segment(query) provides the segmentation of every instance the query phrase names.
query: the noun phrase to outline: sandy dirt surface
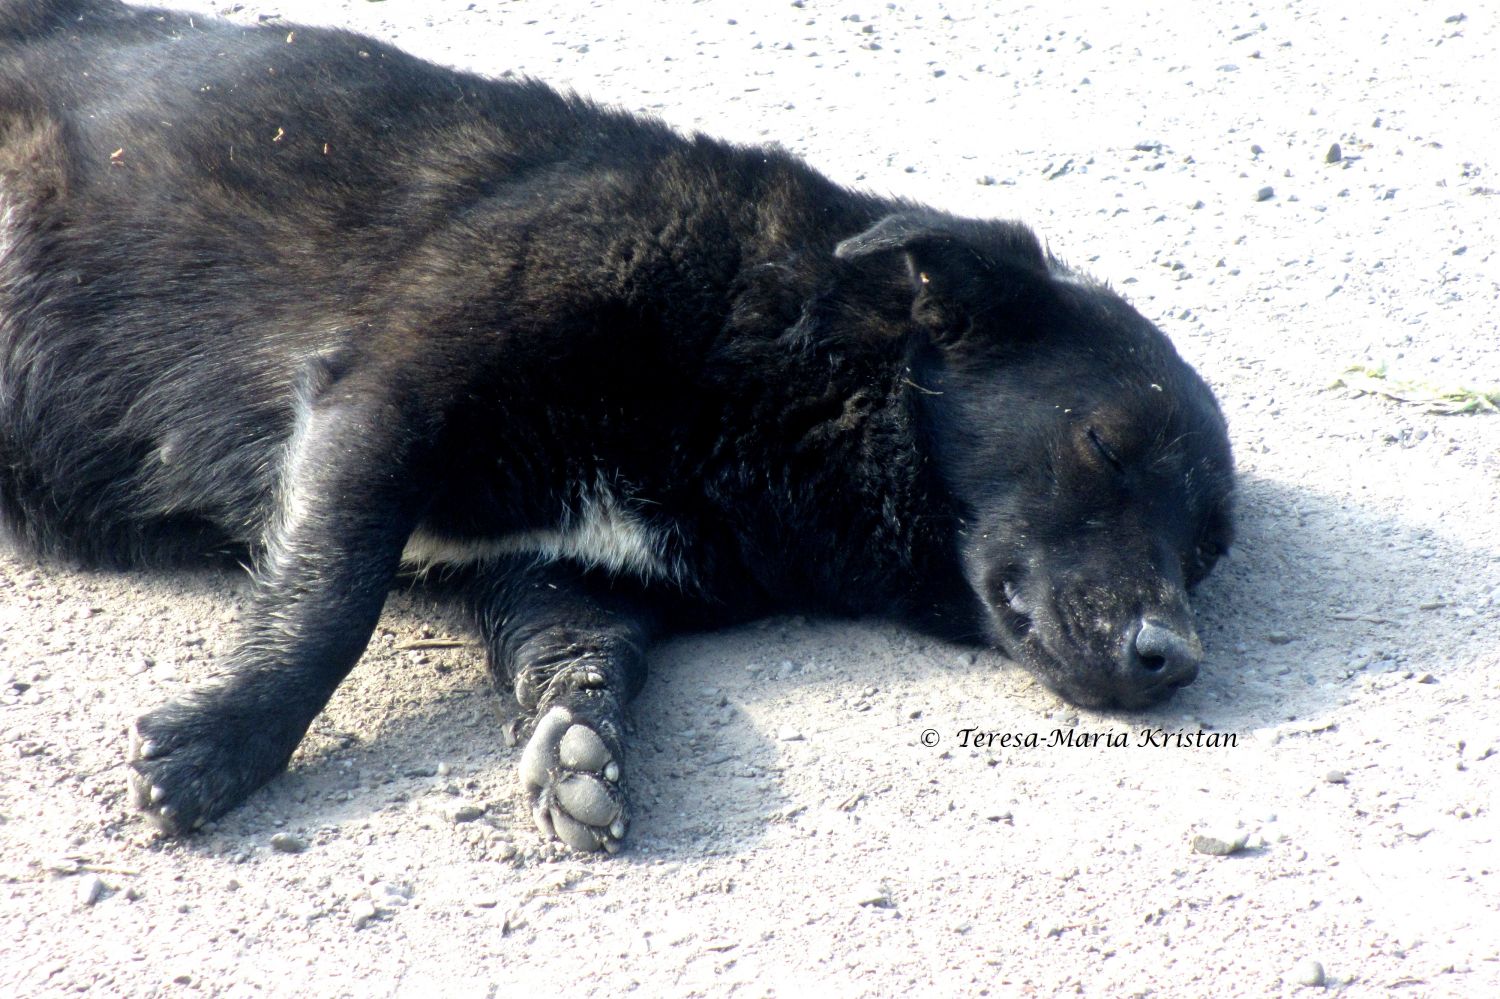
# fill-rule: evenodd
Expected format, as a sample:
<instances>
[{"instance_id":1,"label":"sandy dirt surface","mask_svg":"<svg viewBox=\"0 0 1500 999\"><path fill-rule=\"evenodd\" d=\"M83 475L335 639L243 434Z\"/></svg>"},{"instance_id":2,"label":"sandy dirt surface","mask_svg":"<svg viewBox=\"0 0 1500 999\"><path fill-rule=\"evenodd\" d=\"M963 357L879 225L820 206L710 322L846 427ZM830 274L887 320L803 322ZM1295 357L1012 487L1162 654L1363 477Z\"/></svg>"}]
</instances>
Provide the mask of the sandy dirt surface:
<instances>
[{"instance_id":1,"label":"sandy dirt surface","mask_svg":"<svg viewBox=\"0 0 1500 999\"><path fill-rule=\"evenodd\" d=\"M232 14L348 24L450 65L536 76L691 130L786 145L840 181L1037 226L1056 253L1110 280L1171 335L1221 395L1242 469L1240 542L1197 601L1209 658L1201 680L1160 711L1116 716L1071 709L997 656L942 645L886 625L783 619L664 645L633 717L633 846L618 858L581 858L541 843L522 807L501 725L512 708L489 688L477 648L452 609L420 590L394 596L365 660L320 719L287 774L204 836L161 843L128 807L122 761L129 719L213 672L230 648L245 581L216 573L101 575L0 557L0 994L409 996L596 995L1051 995L1259 996L1325 989L1347 995L1500 995L1500 705L1500 420L1431 392L1500 386L1500 170L1496 4L1184 2L1151 5L831 2L296 2L236 5ZM1023 745L964 745L963 730L1018 734ZM1224 744L1139 746L1146 729ZM1228 857L1194 852L1198 834L1245 844Z\"/></svg>"}]
</instances>

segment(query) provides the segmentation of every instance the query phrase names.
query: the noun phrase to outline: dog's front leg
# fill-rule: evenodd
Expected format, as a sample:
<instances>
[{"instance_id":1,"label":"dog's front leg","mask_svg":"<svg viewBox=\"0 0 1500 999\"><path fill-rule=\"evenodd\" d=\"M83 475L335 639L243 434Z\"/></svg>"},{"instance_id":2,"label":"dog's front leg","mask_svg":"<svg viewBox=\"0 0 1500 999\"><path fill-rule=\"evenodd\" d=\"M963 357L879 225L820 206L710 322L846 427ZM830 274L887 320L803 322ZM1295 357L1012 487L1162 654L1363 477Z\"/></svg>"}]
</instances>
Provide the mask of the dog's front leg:
<instances>
[{"instance_id":1,"label":"dog's front leg","mask_svg":"<svg viewBox=\"0 0 1500 999\"><path fill-rule=\"evenodd\" d=\"M256 572L251 607L225 675L143 715L134 723L129 760L135 801L167 835L183 834L228 811L284 768L312 721L364 651L398 567L403 547L422 511L424 470L436 433L429 400L400 394L400 382L373 370L340 372L319 359L310 363L295 398L296 411Z\"/></svg>"}]
</instances>

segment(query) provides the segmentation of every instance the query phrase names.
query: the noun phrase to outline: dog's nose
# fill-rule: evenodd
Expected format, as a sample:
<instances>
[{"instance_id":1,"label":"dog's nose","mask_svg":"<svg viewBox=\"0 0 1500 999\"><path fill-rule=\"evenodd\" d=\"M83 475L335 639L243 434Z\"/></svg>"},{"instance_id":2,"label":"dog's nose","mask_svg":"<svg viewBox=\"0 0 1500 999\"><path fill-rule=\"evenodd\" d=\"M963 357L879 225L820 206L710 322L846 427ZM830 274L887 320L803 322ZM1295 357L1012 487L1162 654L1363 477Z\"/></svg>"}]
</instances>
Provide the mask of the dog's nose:
<instances>
[{"instance_id":1,"label":"dog's nose","mask_svg":"<svg viewBox=\"0 0 1500 999\"><path fill-rule=\"evenodd\" d=\"M1202 648L1197 636L1190 631L1185 634L1159 621L1144 617L1130 644L1127 656L1127 667L1129 679L1140 687L1153 688L1167 687L1178 688L1187 686L1196 679L1203 656Z\"/></svg>"}]
</instances>

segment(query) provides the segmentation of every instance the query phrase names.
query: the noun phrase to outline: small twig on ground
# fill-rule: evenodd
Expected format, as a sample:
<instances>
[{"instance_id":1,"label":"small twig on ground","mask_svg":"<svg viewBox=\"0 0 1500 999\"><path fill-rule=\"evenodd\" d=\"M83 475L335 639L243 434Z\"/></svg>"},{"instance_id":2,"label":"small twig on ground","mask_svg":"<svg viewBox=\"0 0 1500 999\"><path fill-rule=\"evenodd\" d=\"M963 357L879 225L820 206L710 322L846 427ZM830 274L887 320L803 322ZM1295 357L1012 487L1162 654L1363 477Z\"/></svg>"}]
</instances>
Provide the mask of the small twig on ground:
<instances>
[{"instance_id":1,"label":"small twig on ground","mask_svg":"<svg viewBox=\"0 0 1500 999\"><path fill-rule=\"evenodd\" d=\"M1459 415L1477 413L1500 413L1500 388L1476 389L1467 387L1439 388L1418 381L1389 379L1386 365L1375 366L1356 365L1348 369L1328 387L1348 389L1357 396L1366 394L1377 395L1405 404L1425 406L1427 412L1441 415Z\"/></svg>"},{"instance_id":2,"label":"small twig on ground","mask_svg":"<svg viewBox=\"0 0 1500 999\"><path fill-rule=\"evenodd\" d=\"M419 639L406 642L394 647L399 651L466 647L470 643L464 640L452 639L433 638L431 639Z\"/></svg>"}]
</instances>

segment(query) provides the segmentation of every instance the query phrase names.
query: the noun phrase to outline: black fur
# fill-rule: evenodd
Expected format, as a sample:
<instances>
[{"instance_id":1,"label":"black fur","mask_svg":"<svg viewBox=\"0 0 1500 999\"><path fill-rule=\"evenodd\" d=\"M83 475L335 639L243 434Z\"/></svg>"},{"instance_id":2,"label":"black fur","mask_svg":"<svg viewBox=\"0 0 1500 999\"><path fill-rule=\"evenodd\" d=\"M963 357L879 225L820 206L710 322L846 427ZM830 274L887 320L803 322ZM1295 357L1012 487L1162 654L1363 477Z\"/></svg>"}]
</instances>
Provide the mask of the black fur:
<instances>
[{"instance_id":1,"label":"black fur","mask_svg":"<svg viewBox=\"0 0 1500 999\"><path fill-rule=\"evenodd\" d=\"M999 647L1079 704L1142 706L1193 680L1201 656L1185 594L1229 544L1232 468L1223 421L1210 393L1157 329L1115 295L1051 259L1021 224L964 219L839 188L788 154L692 136L528 82L501 82L433 66L365 37L325 28L248 27L99 0L0 0L0 515L31 550L114 567L211 556L254 559L254 603L228 679L142 716L132 757L140 802L167 832L185 831L235 805L284 766L311 721L361 654L402 560L456 562L498 677L537 718L522 769L542 826L578 848L617 848L627 825L619 712L643 682L646 644L664 629L710 625L776 610L888 615Z\"/></svg>"}]
</instances>

